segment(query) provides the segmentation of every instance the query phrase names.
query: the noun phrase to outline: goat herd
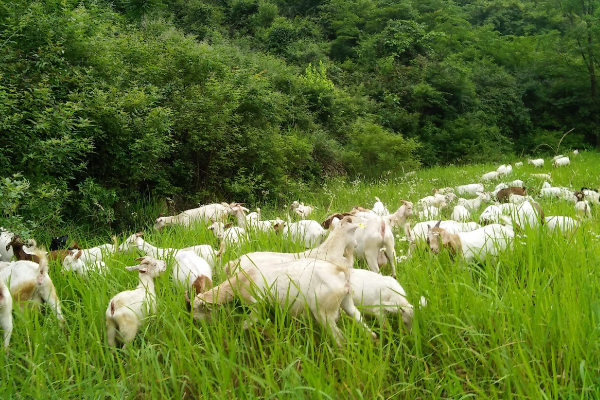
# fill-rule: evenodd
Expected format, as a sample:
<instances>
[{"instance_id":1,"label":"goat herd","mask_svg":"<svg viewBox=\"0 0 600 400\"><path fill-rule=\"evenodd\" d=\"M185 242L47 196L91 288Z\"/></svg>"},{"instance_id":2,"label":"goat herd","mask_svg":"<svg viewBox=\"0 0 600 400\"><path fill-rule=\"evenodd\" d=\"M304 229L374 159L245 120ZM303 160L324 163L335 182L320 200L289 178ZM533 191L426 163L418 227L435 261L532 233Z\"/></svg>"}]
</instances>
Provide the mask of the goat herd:
<instances>
[{"instance_id":1,"label":"goat herd","mask_svg":"<svg viewBox=\"0 0 600 400\"><path fill-rule=\"evenodd\" d=\"M520 229L542 226L567 235L577 228L581 220L591 217L590 205L600 203L600 196L595 189L583 188L579 191L550 185L551 176L544 174L532 174L533 178L545 179L539 196L557 198L575 203L573 216L546 216L541 207L527 192L521 180L498 184L492 192L485 192L482 184L476 183L433 190L433 194L418 200L413 210L413 203L404 200L396 212L390 213L378 197L372 210L358 207L348 212L331 214L323 223L307 219L314 208L295 201L290 208L302 219L294 223L288 214L287 220L260 220L260 209L252 213L239 203L210 204L169 217L158 217L154 228L159 231L170 225L188 226L203 223L221 241L218 252L210 245L199 245L180 249L155 247L143 239L143 233L134 233L119 246L114 236L113 243L82 250L75 242L66 250L67 237L55 238L48 252L37 247L34 240L23 242L19 236L2 229L0 240L0 326L3 330L4 346L7 351L11 337L13 299L18 302L30 301L48 304L60 323L64 324L60 303L48 271L48 260L57 260L64 270L86 275L91 272L104 273L107 269L103 259L113 253L143 253L138 265L126 268L139 273L139 284L135 289L119 293L110 300L105 313L108 345L126 345L133 340L139 328L156 309L154 278L168 270L166 260L173 260L172 279L186 288L185 299L196 320L204 318L216 307L239 297L249 306L263 299L274 299L294 316L308 309L319 323L329 328L339 346L344 338L336 323L341 309L363 327L369 337L377 337L363 321L360 310L375 315L383 322L385 313L399 313L407 329L412 329L413 308L396 278L396 264L413 255L418 247L428 247L435 255L443 249L467 262L493 257L511 246ZM224 252L249 240L260 231L278 234L284 239L303 242L307 250L300 253L258 252L249 253L222 265L221 258ZM408 256L396 257L394 231L402 228L409 244ZM512 174L513 166L508 164L482 176L482 182L498 179ZM220 266L229 278L213 288L213 271ZM251 307L250 317L244 322L244 329L257 321L257 307ZM478 211L486 203L492 203L480 215L478 224L472 220L471 213ZM369 270L354 269L354 258L365 260ZM569 157L555 157L554 166L569 166ZM390 263L392 277L380 275L379 268ZM441 220L440 215L453 204L450 220ZM224 221L230 216L237 218L237 227ZM542 166L544 159L528 161L533 165ZM420 297L420 306L426 306L426 298ZM412 218L422 221L410 227ZM188 291L196 293L191 300ZM523 163L515 163L515 169Z\"/></svg>"}]
</instances>

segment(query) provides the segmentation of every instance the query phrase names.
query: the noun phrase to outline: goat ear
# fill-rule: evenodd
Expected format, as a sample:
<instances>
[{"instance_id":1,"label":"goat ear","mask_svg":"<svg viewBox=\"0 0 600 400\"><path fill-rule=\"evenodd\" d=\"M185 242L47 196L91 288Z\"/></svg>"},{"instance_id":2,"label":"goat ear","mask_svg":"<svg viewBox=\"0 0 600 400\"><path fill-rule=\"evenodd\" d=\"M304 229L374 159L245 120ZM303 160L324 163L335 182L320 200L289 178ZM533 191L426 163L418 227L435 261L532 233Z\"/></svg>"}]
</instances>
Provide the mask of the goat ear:
<instances>
[{"instance_id":1,"label":"goat ear","mask_svg":"<svg viewBox=\"0 0 600 400\"><path fill-rule=\"evenodd\" d=\"M125 267L127 269L125 270L132 271L136 271L140 269L140 265L135 265L137 266L129 266Z\"/></svg>"},{"instance_id":2,"label":"goat ear","mask_svg":"<svg viewBox=\"0 0 600 400\"><path fill-rule=\"evenodd\" d=\"M229 222L231 223L227 223L224 227L224 229L227 229L232 227L233 225L233 223Z\"/></svg>"},{"instance_id":3,"label":"goat ear","mask_svg":"<svg viewBox=\"0 0 600 400\"><path fill-rule=\"evenodd\" d=\"M75 259L79 259L80 258L82 254L82 250L79 250L75 257Z\"/></svg>"},{"instance_id":4,"label":"goat ear","mask_svg":"<svg viewBox=\"0 0 600 400\"><path fill-rule=\"evenodd\" d=\"M149 261L146 258L146 256L142 257L140 257L135 259L135 261L139 261L141 265L142 264L146 263Z\"/></svg>"},{"instance_id":5,"label":"goat ear","mask_svg":"<svg viewBox=\"0 0 600 400\"><path fill-rule=\"evenodd\" d=\"M431 226L428 224L427 223L428 230L431 230Z\"/></svg>"},{"instance_id":6,"label":"goat ear","mask_svg":"<svg viewBox=\"0 0 600 400\"><path fill-rule=\"evenodd\" d=\"M137 271L140 273L147 273L148 269L147 271L147 268L141 268Z\"/></svg>"},{"instance_id":7,"label":"goat ear","mask_svg":"<svg viewBox=\"0 0 600 400\"><path fill-rule=\"evenodd\" d=\"M214 224L215 223L215 219L213 218L211 218L208 220L212 223L210 224Z\"/></svg>"}]
</instances>

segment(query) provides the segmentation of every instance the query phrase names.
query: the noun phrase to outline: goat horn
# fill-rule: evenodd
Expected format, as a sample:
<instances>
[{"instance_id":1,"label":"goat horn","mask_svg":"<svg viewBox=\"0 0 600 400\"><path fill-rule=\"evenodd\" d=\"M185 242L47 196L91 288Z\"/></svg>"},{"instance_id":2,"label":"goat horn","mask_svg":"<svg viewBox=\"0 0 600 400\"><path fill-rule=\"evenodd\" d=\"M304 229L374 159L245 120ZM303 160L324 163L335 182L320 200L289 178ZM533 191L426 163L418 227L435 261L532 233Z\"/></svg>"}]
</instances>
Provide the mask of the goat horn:
<instances>
[{"instance_id":1,"label":"goat horn","mask_svg":"<svg viewBox=\"0 0 600 400\"><path fill-rule=\"evenodd\" d=\"M437 224L434 226L439 228L442 221L443 220L440 220L436 223Z\"/></svg>"}]
</instances>

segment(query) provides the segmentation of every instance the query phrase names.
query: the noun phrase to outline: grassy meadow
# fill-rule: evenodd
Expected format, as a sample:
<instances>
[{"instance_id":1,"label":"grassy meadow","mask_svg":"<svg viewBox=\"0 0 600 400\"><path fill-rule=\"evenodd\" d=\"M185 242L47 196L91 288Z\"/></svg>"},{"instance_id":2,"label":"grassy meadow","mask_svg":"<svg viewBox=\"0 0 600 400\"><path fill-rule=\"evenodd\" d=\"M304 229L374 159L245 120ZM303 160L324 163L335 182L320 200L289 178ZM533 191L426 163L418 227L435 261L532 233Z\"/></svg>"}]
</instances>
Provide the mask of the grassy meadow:
<instances>
[{"instance_id":1,"label":"grassy meadow","mask_svg":"<svg viewBox=\"0 0 600 400\"><path fill-rule=\"evenodd\" d=\"M467 266L443 253L438 256L422 251L397 266L398 278L413 305L424 295L429 305L416 311L411 334L405 332L401 320L392 316L384 330L374 318L365 317L379 337L376 343L367 338L362 329L344 314L338 323L347 340L340 351L329 333L310 318L292 318L279 308L267 307L262 320L245 332L241 326L249 311L239 302L220 307L209 321L195 322L185 306L183 289L174 284L168 272L157 280L158 311L127 350L113 350L106 345L104 314L111 296L137 286L137 274L123 268L135 264L135 255L115 255L105 260L111 275L83 278L69 273L61 274L58 264L51 264L51 273L67 323L63 332L50 312L15 309L14 327L9 356L0 353L0 399L90 398L115 399L206 398L355 399L521 398L544 399L600 397L600 227L597 207L592 220L584 222L574 235L551 234L543 229L530 230L496 261ZM332 181L300 200L318 206L313 219L322 220L329 212L349 210L354 204L371 208L376 195L393 211L400 205L399 199L415 201L431 193L432 188L479 182L482 173L497 169L497 165L475 165L464 167L441 167L418 171L415 176L384 179L377 183ZM508 180L523 179L531 195L536 195L543 182L529 177L532 172L551 172L553 186L600 187L600 156L596 153L584 153L572 159L571 166L553 170L548 159L542 170L526 165L515 169ZM159 234L151 229L151 218L143 229L147 241L159 247L181 247L208 242L217 248L217 241L205 227L168 228ZM300 244L284 243L275 235L252 236L251 241L239 250L226 252L223 263L249 251L264 250L291 252L303 250ZM546 215L574 216L573 204L557 200L539 199ZM109 237L84 237L75 232L71 237L87 247L109 242ZM282 207L261 207L264 220L285 215ZM397 232L396 252L405 255L409 244L402 240L403 232ZM221 270L216 271L215 285L225 279ZM132 232L125 232L119 238L119 243ZM493 190L497 181L485 188ZM355 267L366 268L362 261ZM388 266L381 272L390 274Z\"/></svg>"}]
</instances>

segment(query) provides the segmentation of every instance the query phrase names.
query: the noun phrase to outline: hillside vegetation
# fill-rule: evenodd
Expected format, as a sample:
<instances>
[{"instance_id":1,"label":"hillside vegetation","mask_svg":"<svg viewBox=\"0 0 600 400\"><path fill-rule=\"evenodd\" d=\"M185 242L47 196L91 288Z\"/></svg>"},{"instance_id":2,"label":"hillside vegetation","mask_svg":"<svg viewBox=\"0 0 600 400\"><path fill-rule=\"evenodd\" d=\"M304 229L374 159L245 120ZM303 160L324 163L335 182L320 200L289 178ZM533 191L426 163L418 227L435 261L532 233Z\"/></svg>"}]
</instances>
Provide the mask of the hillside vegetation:
<instances>
[{"instance_id":1,"label":"hillside vegetation","mask_svg":"<svg viewBox=\"0 0 600 400\"><path fill-rule=\"evenodd\" d=\"M68 327L63 332L47 306L45 312L15 310L15 324L9 357L0 352L0 398L105 398L126 399L267 398L288 399L385 398L421 399L473 397L491 399L598 398L600 373L599 286L597 281L599 253L597 207L594 220L586 221L572 234L549 233L544 227L528 230L515 240L513 249L502 253L497 262L465 265L444 252L437 256L425 251L398 265L398 280L406 290L410 303L417 304L420 296L426 296L429 305L415 312L412 334L404 331L401 319L391 316L383 329L374 317L366 320L380 338L374 344L354 321L343 314L338 324L348 342L338 351L332 336L311 318L293 318L280 308L264 307L260 320L246 332L241 327L248 318L248 309L238 301L217 308L210 319L193 323L192 314L186 310L183 289L174 283L169 272L157 280L158 311L127 350L111 350L106 344L104 314L111 296L136 286L138 274L126 271L124 266L135 265L135 255L117 255L104 258L111 273L106 277L92 273L87 279L72 273L61 274L59 264L51 264L51 273ZM356 204L371 207L376 194L392 210L399 206L399 198L415 201L431 192L432 187L472 183L493 164L425 169L409 179L391 179L377 182L331 182L309 200L317 207L315 219L323 219L330 204L334 211L348 210ZM203 224L187 228L168 228L159 234L153 230L151 218L143 229L147 241L161 247L179 248L205 242L217 247L217 241ZM597 154L584 154L572 160L572 166L552 171L554 186L600 186ZM302 244L282 241L280 236L254 234L245 246L225 252L223 263L247 252L259 250L292 252L304 250ZM546 215L574 215L573 203L540 198ZM534 196L542 185L528 174L541 171L525 164L508 179L523 179ZM75 232L67 232L84 247L110 242L108 237L83 236ZM396 246L397 255L405 255L408 248L399 231ZM263 219L283 216L278 210L263 208ZM215 285L226 279L220 268L215 271ZM355 267L366 268L362 262Z\"/></svg>"},{"instance_id":2,"label":"hillside vegetation","mask_svg":"<svg viewBox=\"0 0 600 400\"><path fill-rule=\"evenodd\" d=\"M565 131L574 130L562 141L565 148L591 148L600 143L597 77L600 36L597 0L502 1L276 0L0 0L0 168L3 223L25 231L40 225L53 231L65 221L123 228L136 224L131 203L170 198L177 209L212 200L282 203L331 177L374 179L427 165L481 162L534 151L540 143L556 144Z\"/></svg>"}]
</instances>

